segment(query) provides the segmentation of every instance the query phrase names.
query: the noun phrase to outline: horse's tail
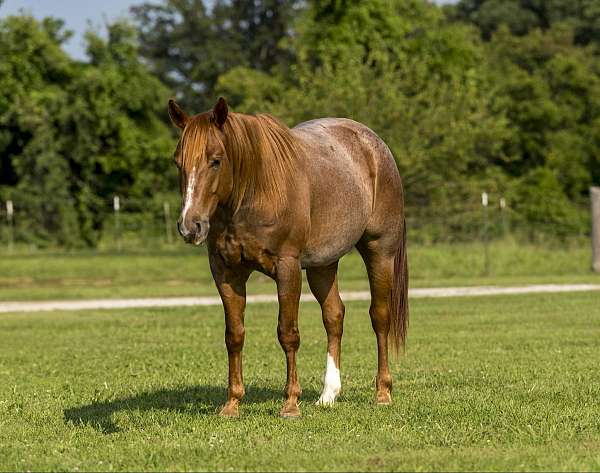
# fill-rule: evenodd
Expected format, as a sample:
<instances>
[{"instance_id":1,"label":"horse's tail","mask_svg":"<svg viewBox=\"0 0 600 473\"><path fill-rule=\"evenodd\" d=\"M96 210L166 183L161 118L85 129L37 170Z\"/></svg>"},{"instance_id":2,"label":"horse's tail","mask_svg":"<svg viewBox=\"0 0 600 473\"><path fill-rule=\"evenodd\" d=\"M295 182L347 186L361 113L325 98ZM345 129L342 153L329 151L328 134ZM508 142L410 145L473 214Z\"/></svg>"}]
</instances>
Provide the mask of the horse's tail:
<instances>
[{"instance_id":1,"label":"horse's tail","mask_svg":"<svg viewBox=\"0 0 600 473\"><path fill-rule=\"evenodd\" d=\"M403 233L401 242L394 259L394 271L393 280L389 303L389 308L391 320L390 335L394 355L398 355L400 348L404 348L409 321L408 285L409 279L406 246L407 235L406 234L406 222L404 219L403 224Z\"/></svg>"}]
</instances>

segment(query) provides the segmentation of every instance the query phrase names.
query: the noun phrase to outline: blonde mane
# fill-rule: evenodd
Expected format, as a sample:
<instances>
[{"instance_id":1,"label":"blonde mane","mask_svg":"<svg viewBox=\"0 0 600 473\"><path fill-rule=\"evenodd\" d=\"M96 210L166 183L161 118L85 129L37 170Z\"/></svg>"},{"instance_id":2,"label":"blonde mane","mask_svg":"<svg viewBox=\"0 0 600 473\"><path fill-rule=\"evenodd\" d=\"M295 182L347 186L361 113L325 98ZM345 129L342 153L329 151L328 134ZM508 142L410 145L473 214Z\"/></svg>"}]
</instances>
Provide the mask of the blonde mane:
<instances>
[{"instance_id":1,"label":"blonde mane","mask_svg":"<svg viewBox=\"0 0 600 473\"><path fill-rule=\"evenodd\" d=\"M267 113L254 116L236 113L229 114L223 128L224 140L219 134L212 120L212 114L206 113L192 118L183 132L181 142L183 154L183 163L186 169L198 160L203 159L209 138L222 141L233 170L233 188L229 202L235 213L244 205L274 210L277 215L285 205L287 198L287 190L297 172L299 153L299 144L289 128Z\"/></svg>"}]
</instances>

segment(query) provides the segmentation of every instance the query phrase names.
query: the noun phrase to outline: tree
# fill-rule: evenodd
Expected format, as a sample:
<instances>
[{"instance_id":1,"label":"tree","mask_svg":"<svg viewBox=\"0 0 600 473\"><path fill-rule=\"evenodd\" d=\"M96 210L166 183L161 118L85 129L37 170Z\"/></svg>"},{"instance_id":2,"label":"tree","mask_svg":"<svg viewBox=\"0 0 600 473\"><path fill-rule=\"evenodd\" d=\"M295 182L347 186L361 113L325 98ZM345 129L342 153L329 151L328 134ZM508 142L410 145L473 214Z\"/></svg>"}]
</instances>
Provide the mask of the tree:
<instances>
[{"instance_id":1,"label":"tree","mask_svg":"<svg viewBox=\"0 0 600 473\"><path fill-rule=\"evenodd\" d=\"M521 38L513 36L505 29L499 31L492 39L489 50L498 85L496 109L505 113L509 119L514 134L508 154L514 158L505 168L514 176L519 176L538 166L546 166L561 170L559 180L564 184L566 193L573 198L585 194L590 183L591 170L588 166L596 148L587 144L594 142L595 130L593 125L600 116L600 81L593 56L585 50L572 45L572 31L563 27L555 27L542 34L538 29Z\"/></svg>"},{"instance_id":2,"label":"tree","mask_svg":"<svg viewBox=\"0 0 600 473\"><path fill-rule=\"evenodd\" d=\"M170 129L163 118L169 91L139 62L135 31L128 23L118 22L108 26L108 40L104 40L94 33L87 33L89 66L82 66L69 87L74 101L62 125L71 132L65 134L65 146L73 164L74 192L85 212L80 212L80 227L85 241L92 243L96 241L110 207L107 202L116 194L137 200L136 210L143 211L160 192L164 192L176 183L175 172L168 157L172 152L173 141Z\"/></svg>"},{"instance_id":3,"label":"tree","mask_svg":"<svg viewBox=\"0 0 600 473\"><path fill-rule=\"evenodd\" d=\"M294 67L274 76L246 68L235 68L218 78L217 91L233 99L232 105L249 112L268 111L292 125L304 120L326 116L340 116L352 118L373 128L391 147L403 175L408 203L414 213L418 207L429 209L464 205L465 199L484 178L501 186L502 177L488 169L490 164L503 159L503 140L508 135L502 114L492 114L487 76L479 71L484 52L470 28L444 24L444 19L437 7L416 0L411 2L316 2L299 22L297 39L293 43L298 60Z\"/></svg>"},{"instance_id":4,"label":"tree","mask_svg":"<svg viewBox=\"0 0 600 473\"><path fill-rule=\"evenodd\" d=\"M73 66L61 47L61 40L67 36L60 33L60 22L51 19L40 23L28 16L14 16L1 20L0 25L0 55L3 59L0 64L0 195L5 199L12 198L25 218L16 220L21 232L29 239L47 240L55 238L62 243L72 243L71 233L77 234L75 207L64 184L68 181L68 166L61 157L55 125L58 115L68 100L65 88L73 76Z\"/></svg>"},{"instance_id":5,"label":"tree","mask_svg":"<svg viewBox=\"0 0 600 473\"><path fill-rule=\"evenodd\" d=\"M100 236L106 215L110 208L107 201L115 194L149 199L158 191L166 189L169 176L175 181L168 158L173 142L169 129L160 117L168 96L166 88L138 61L134 30L122 23L110 24L106 41L93 34L88 34L90 64L76 63L60 49L65 36L56 20L49 19L39 22L28 16L12 16L0 21L0 54L4 59L0 64L0 150L2 174L0 185L0 196L13 199L18 212L17 229L21 239L41 244L57 243L63 245L95 244Z\"/></svg>"},{"instance_id":6,"label":"tree","mask_svg":"<svg viewBox=\"0 0 600 473\"><path fill-rule=\"evenodd\" d=\"M456 6L450 6L445 9L451 19L470 22L478 26L483 37L487 40L491 39L494 32L502 25L508 26L512 33L520 36L525 35L533 29L538 28L546 30L560 23L568 24L573 30L576 44L586 45L593 42L599 45L600 39L600 3L596 0L460 0Z\"/></svg>"},{"instance_id":7,"label":"tree","mask_svg":"<svg viewBox=\"0 0 600 473\"><path fill-rule=\"evenodd\" d=\"M597 144L600 137L597 126L600 116L600 80L597 61L589 49L578 47L573 44L573 30L565 25L557 25L545 31L534 30L522 37L513 36L506 27L501 27L489 42L490 63L498 85L493 109L507 116L512 136L506 143L505 154L511 158L502 166L515 185L515 196L528 196L517 204L527 219L564 225L568 214L568 227L584 225L582 208L588 197L588 187L593 183L597 161ZM541 205L540 199L546 200L547 205Z\"/></svg>"},{"instance_id":8,"label":"tree","mask_svg":"<svg viewBox=\"0 0 600 473\"><path fill-rule=\"evenodd\" d=\"M181 101L188 106L202 110L209 108L214 101L213 90L218 77L233 67L244 66L267 72L275 66L289 64L293 59L285 43L291 32L290 24L301 2L297 0L259 0L255 1L231 0L217 0L210 10L202 0L167 0L161 4L145 3L131 8L140 33L141 53L157 76L179 94Z\"/></svg>"}]
</instances>

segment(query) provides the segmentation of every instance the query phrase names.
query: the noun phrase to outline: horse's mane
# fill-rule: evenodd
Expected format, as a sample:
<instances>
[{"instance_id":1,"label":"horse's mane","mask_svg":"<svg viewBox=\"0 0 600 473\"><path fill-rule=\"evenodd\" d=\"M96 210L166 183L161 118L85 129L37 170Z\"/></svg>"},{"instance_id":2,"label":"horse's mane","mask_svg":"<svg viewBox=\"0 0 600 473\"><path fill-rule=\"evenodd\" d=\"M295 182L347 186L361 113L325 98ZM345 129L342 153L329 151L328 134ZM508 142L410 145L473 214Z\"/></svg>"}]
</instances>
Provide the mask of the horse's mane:
<instances>
[{"instance_id":1,"label":"horse's mane","mask_svg":"<svg viewBox=\"0 0 600 473\"><path fill-rule=\"evenodd\" d=\"M230 112L223 127L224 139L217 132L216 126L213 122L211 112L193 116L183 132L181 141L184 167L192 166L197 160L204 159L209 137L222 141L233 170L233 189L229 203L236 213L242 205L273 209L277 215L287 200L287 190L295 176L298 164L299 144L289 128L273 117L267 114L251 115Z\"/></svg>"}]
</instances>

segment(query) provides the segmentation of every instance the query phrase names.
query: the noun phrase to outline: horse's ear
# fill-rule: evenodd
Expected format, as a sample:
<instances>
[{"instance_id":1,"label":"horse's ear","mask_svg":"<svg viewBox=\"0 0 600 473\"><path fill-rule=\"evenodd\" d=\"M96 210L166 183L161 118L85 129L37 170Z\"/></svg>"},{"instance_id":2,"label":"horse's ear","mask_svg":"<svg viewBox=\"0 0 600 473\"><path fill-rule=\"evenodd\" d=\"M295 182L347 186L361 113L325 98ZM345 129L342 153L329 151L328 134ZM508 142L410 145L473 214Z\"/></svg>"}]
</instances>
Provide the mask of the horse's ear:
<instances>
[{"instance_id":1,"label":"horse's ear","mask_svg":"<svg viewBox=\"0 0 600 473\"><path fill-rule=\"evenodd\" d=\"M168 103L168 109L169 115L174 125L180 128L180 129L184 129L189 119L187 115L176 102L171 98Z\"/></svg>"},{"instance_id":2,"label":"horse's ear","mask_svg":"<svg viewBox=\"0 0 600 473\"><path fill-rule=\"evenodd\" d=\"M223 97L219 97L219 98L213 109L213 116L215 123L219 129L222 129L224 125L228 115L228 107L226 102Z\"/></svg>"}]
</instances>

